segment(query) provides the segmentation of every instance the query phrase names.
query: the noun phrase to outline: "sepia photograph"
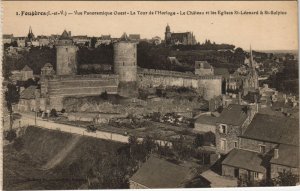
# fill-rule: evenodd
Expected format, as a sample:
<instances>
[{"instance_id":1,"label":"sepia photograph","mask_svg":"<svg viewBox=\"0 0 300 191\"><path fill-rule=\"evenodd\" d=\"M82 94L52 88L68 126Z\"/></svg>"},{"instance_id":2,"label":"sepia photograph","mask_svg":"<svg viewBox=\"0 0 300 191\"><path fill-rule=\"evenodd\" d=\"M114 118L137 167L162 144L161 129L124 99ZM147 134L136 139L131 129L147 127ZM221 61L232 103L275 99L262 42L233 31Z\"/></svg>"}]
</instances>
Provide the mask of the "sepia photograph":
<instances>
[{"instance_id":1,"label":"sepia photograph","mask_svg":"<svg viewBox=\"0 0 300 191\"><path fill-rule=\"evenodd\" d=\"M292 1L53 1L2 1L1 46L2 76L1 80L2 154L1 185L3 190L49 190L136 189L198 188L277 187L291 188L300 185L299 134L298 1Z\"/></svg>"}]
</instances>

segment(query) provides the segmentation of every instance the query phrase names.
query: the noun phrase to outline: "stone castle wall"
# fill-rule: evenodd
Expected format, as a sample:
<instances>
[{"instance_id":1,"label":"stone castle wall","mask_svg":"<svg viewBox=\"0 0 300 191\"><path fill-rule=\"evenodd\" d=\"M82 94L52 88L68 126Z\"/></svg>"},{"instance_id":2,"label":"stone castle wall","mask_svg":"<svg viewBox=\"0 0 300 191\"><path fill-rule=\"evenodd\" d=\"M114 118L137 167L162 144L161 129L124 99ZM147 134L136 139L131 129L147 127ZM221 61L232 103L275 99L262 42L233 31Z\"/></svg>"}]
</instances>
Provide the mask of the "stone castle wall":
<instances>
[{"instance_id":1,"label":"stone castle wall","mask_svg":"<svg viewBox=\"0 0 300 191\"><path fill-rule=\"evenodd\" d=\"M193 74L180 72L149 69L138 69L138 77L137 82L138 80L139 87L143 87L145 88L150 87L167 86L190 87L198 89L200 94L203 95L204 99L209 100L213 98L221 95L222 79L218 76L198 76Z\"/></svg>"},{"instance_id":2,"label":"stone castle wall","mask_svg":"<svg viewBox=\"0 0 300 191\"><path fill-rule=\"evenodd\" d=\"M85 75L83 76L56 76L46 80L42 80L41 87L42 96L47 98L48 102L51 107L47 109L52 109L61 110L63 107L63 99L66 97L70 97L74 96L75 97L92 96L99 95L105 91L110 94L116 94L118 91L118 85L119 83L117 75ZM40 109L44 110L43 108Z\"/></svg>"}]
</instances>

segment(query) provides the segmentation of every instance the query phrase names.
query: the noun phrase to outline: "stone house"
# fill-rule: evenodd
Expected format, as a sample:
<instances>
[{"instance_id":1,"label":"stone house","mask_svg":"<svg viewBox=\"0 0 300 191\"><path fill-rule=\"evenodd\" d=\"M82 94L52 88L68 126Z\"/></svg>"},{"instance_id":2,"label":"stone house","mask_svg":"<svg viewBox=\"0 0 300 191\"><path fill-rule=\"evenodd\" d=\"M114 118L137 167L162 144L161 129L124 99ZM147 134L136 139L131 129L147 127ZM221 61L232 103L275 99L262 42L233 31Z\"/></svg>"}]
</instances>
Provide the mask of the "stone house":
<instances>
[{"instance_id":1,"label":"stone house","mask_svg":"<svg viewBox=\"0 0 300 191\"><path fill-rule=\"evenodd\" d=\"M200 115L196 120L194 124L194 130L198 132L211 132L215 133L216 131L216 122L218 119L219 118L212 116L210 113L209 115L205 114L204 115Z\"/></svg>"},{"instance_id":2,"label":"stone house","mask_svg":"<svg viewBox=\"0 0 300 191\"><path fill-rule=\"evenodd\" d=\"M37 86L31 86L27 88L20 93L20 97L18 105L18 110L21 111L36 111L39 106L39 96L40 98L39 92L37 88Z\"/></svg>"},{"instance_id":3,"label":"stone house","mask_svg":"<svg viewBox=\"0 0 300 191\"><path fill-rule=\"evenodd\" d=\"M33 71L29 66L25 65L25 67L20 71L21 77L21 81L25 81L34 77L33 75Z\"/></svg>"},{"instance_id":4,"label":"stone house","mask_svg":"<svg viewBox=\"0 0 300 191\"><path fill-rule=\"evenodd\" d=\"M251 181L259 181L265 179L272 179L278 177L278 172L289 171L295 174L299 174L299 120L293 118L273 116L262 114L256 114L255 116L246 130L239 138L239 147L231 151L222 162L222 175L226 176L237 177L250 180Z\"/></svg>"},{"instance_id":5,"label":"stone house","mask_svg":"<svg viewBox=\"0 0 300 191\"><path fill-rule=\"evenodd\" d=\"M50 63L46 63L43 67L42 69L41 67L41 75L44 76L51 76L55 74L54 68L53 67Z\"/></svg>"},{"instance_id":6,"label":"stone house","mask_svg":"<svg viewBox=\"0 0 300 191\"><path fill-rule=\"evenodd\" d=\"M216 123L216 141L217 153L222 155L226 154L230 151L235 148L238 148L239 143L238 142L238 137L243 134L251 120L251 109L246 105L231 104L226 108L224 109L220 116L220 117L217 118Z\"/></svg>"},{"instance_id":7,"label":"stone house","mask_svg":"<svg viewBox=\"0 0 300 191\"><path fill-rule=\"evenodd\" d=\"M210 75L214 75L214 67L206 61L195 61L195 74L201 76Z\"/></svg>"}]
</instances>

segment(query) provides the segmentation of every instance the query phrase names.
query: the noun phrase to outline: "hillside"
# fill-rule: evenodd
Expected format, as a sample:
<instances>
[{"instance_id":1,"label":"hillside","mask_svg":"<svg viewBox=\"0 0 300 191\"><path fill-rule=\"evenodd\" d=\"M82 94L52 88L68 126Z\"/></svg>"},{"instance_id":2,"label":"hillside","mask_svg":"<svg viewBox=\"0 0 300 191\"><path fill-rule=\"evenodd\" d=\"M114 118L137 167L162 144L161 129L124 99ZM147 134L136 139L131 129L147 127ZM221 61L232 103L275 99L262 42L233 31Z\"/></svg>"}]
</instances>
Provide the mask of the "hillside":
<instances>
[{"instance_id":1,"label":"hillside","mask_svg":"<svg viewBox=\"0 0 300 191\"><path fill-rule=\"evenodd\" d=\"M87 183L87 177L92 177L91 171L99 168L103 165L114 165L106 161L115 161L111 158L125 157L118 154L118 151L125 146L120 143L113 142L71 134L32 127L28 127L25 134L19 138L24 146L8 145L4 147L4 154L3 161L4 165L3 173L4 189L12 190L23 189L78 189ZM115 188L127 188L122 181L117 181L113 183ZM111 185L105 185L110 181L103 182L99 182L96 188L105 188L113 186ZM127 172L119 172L124 175ZM110 170L117 170L112 167Z\"/></svg>"}]
</instances>

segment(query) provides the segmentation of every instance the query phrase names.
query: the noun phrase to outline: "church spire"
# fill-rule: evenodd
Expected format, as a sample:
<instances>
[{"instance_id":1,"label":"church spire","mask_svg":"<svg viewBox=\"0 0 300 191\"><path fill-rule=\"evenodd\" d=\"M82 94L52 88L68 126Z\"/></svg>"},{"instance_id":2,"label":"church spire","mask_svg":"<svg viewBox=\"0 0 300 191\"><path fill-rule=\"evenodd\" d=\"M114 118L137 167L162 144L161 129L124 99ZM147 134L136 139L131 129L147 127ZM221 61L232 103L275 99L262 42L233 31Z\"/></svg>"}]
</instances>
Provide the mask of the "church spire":
<instances>
[{"instance_id":1,"label":"church spire","mask_svg":"<svg viewBox=\"0 0 300 191\"><path fill-rule=\"evenodd\" d=\"M30 25L29 29L29 32L27 37L28 37L29 40L33 40L34 39L34 35L32 31L32 27Z\"/></svg>"},{"instance_id":2,"label":"church spire","mask_svg":"<svg viewBox=\"0 0 300 191\"><path fill-rule=\"evenodd\" d=\"M252 67L254 67L254 63L252 50L251 43L250 45L250 67L254 68Z\"/></svg>"}]
</instances>

